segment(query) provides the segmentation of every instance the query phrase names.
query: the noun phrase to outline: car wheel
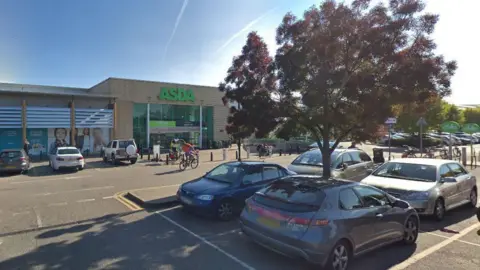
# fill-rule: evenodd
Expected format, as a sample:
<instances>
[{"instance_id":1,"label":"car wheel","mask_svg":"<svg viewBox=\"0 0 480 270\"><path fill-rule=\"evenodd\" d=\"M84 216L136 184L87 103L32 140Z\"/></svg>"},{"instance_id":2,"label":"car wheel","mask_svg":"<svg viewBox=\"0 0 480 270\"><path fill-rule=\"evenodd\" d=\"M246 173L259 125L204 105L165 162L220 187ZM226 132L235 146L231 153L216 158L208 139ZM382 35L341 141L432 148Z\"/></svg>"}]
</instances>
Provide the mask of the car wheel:
<instances>
[{"instance_id":1,"label":"car wheel","mask_svg":"<svg viewBox=\"0 0 480 270\"><path fill-rule=\"evenodd\" d=\"M137 161L137 159L134 159L130 160L131 164L135 164Z\"/></svg>"},{"instance_id":2,"label":"car wheel","mask_svg":"<svg viewBox=\"0 0 480 270\"><path fill-rule=\"evenodd\" d=\"M103 162L106 163L108 162L108 160L106 156L104 154L103 158Z\"/></svg>"},{"instance_id":3,"label":"car wheel","mask_svg":"<svg viewBox=\"0 0 480 270\"><path fill-rule=\"evenodd\" d=\"M407 220L404 226L404 235L403 242L408 245L414 244L416 241L418 237L418 230L419 224L418 219L412 216L410 216Z\"/></svg>"},{"instance_id":4,"label":"car wheel","mask_svg":"<svg viewBox=\"0 0 480 270\"><path fill-rule=\"evenodd\" d=\"M220 220L224 221L228 221L232 219L234 215L234 206L232 202L228 200L225 200L221 202L217 209L217 216Z\"/></svg>"},{"instance_id":5,"label":"car wheel","mask_svg":"<svg viewBox=\"0 0 480 270\"><path fill-rule=\"evenodd\" d=\"M477 203L477 199L478 199L477 195L477 191L476 188L472 188L472 190L471 190L469 198L471 208L472 207L476 207Z\"/></svg>"},{"instance_id":6,"label":"car wheel","mask_svg":"<svg viewBox=\"0 0 480 270\"><path fill-rule=\"evenodd\" d=\"M434 216L437 221L442 221L445 215L445 207L443 199L440 198L435 201L434 212Z\"/></svg>"},{"instance_id":7,"label":"car wheel","mask_svg":"<svg viewBox=\"0 0 480 270\"><path fill-rule=\"evenodd\" d=\"M111 159L111 163L112 165L116 165L115 157L116 156L112 154Z\"/></svg>"},{"instance_id":8,"label":"car wheel","mask_svg":"<svg viewBox=\"0 0 480 270\"><path fill-rule=\"evenodd\" d=\"M349 265L349 263L352 257L350 247L347 242L342 240L337 243L332 250L327 263L326 268L326 269L335 270L344 270L348 269Z\"/></svg>"}]
</instances>

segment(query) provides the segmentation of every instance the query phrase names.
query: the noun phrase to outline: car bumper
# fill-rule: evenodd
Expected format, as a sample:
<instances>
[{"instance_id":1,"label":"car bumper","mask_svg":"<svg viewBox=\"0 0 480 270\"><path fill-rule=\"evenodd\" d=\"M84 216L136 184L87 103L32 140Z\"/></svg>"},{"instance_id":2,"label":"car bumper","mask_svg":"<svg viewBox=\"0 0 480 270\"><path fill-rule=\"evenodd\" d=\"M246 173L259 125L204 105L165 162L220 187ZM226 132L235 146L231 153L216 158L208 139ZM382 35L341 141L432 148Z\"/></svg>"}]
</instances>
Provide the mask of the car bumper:
<instances>
[{"instance_id":1,"label":"car bumper","mask_svg":"<svg viewBox=\"0 0 480 270\"><path fill-rule=\"evenodd\" d=\"M434 212L434 203L430 200L404 200L407 201L410 205L410 206L414 208L420 216L421 215L432 215Z\"/></svg>"},{"instance_id":2,"label":"car bumper","mask_svg":"<svg viewBox=\"0 0 480 270\"><path fill-rule=\"evenodd\" d=\"M210 201L199 200L193 197L181 196L178 192L176 196L177 197L177 201L187 210L189 210L197 214L205 216L213 217L217 214L216 213L217 206L214 200Z\"/></svg>"},{"instance_id":3,"label":"car bumper","mask_svg":"<svg viewBox=\"0 0 480 270\"><path fill-rule=\"evenodd\" d=\"M59 162L56 164L58 169L69 169L80 168L84 168L85 164L84 160L79 160L81 161L67 161Z\"/></svg>"},{"instance_id":4,"label":"car bumper","mask_svg":"<svg viewBox=\"0 0 480 270\"><path fill-rule=\"evenodd\" d=\"M240 220L240 226L243 233L258 244L272 251L283 255L287 257L294 258L301 258L311 263L321 265L322 267L325 266L328 258L328 253L320 253L315 251L307 250L301 248L281 241L265 235L260 232L254 228L249 226L248 223L243 220Z\"/></svg>"},{"instance_id":5,"label":"car bumper","mask_svg":"<svg viewBox=\"0 0 480 270\"><path fill-rule=\"evenodd\" d=\"M115 158L115 160L120 161L125 161L134 160L138 159L138 155L128 156L130 155L116 155Z\"/></svg>"},{"instance_id":6,"label":"car bumper","mask_svg":"<svg viewBox=\"0 0 480 270\"><path fill-rule=\"evenodd\" d=\"M25 165L15 166L8 167L10 166L8 166L0 167L0 172L7 172L5 173L12 172L26 171L30 168L29 167L26 163Z\"/></svg>"}]
</instances>

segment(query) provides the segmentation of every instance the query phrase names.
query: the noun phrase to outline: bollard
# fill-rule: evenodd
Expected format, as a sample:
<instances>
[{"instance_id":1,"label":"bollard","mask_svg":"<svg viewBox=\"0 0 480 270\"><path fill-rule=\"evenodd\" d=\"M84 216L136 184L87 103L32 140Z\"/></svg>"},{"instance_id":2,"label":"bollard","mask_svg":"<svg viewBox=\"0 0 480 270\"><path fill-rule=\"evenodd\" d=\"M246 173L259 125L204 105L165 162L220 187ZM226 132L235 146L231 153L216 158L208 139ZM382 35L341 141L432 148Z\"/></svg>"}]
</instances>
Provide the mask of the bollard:
<instances>
[{"instance_id":1,"label":"bollard","mask_svg":"<svg viewBox=\"0 0 480 270\"><path fill-rule=\"evenodd\" d=\"M148 161L151 161L150 156L150 150L148 153Z\"/></svg>"},{"instance_id":2,"label":"bollard","mask_svg":"<svg viewBox=\"0 0 480 270\"><path fill-rule=\"evenodd\" d=\"M224 162L227 158L227 151L224 147L223 152L223 160Z\"/></svg>"},{"instance_id":3,"label":"bollard","mask_svg":"<svg viewBox=\"0 0 480 270\"><path fill-rule=\"evenodd\" d=\"M467 159L467 154L466 156L467 151L466 147L462 147L461 152L461 161L464 167L465 165L466 167Z\"/></svg>"},{"instance_id":4,"label":"bollard","mask_svg":"<svg viewBox=\"0 0 480 270\"><path fill-rule=\"evenodd\" d=\"M140 159L143 159L143 149L140 149ZM87 151L88 151L88 150L87 149Z\"/></svg>"},{"instance_id":5,"label":"bollard","mask_svg":"<svg viewBox=\"0 0 480 270\"><path fill-rule=\"evenodd\" d=\"M282 149L279 150L279 155L282 156Z\"/></svg>"},{"instance_id":6,"label":"bollard","mask_svg":"<svg viewBox=\"0 0 480 270\"><path fill-rule=\"evenodd\" d=\"M246 151L247 149L247 154L246 152L247 156L247 159L251 158L250 157L250 147L247 147Z\"/></svg>"},{"instance_id":7,"label":"bollard","mask_svg":"<svg viewBox=\"0 0 480 270\"><path fill-rule=\"evenodd\" d=\"M159 155L157 152L155 159L156 162L160 161L159 160Z\"/></svg>"},{"instance_id":8,"label":"bollard","mask_svg":"<svg viewBox=\"0 0 480 270\"><path fill-rule=\"evenodd\" d=\"M234 159L238 160L238 151L234 152L236 153L236 158Z\"/></svg>"},{"instance_id":9,"label":"bollard","mask_svg":"<svg viewBox=\"0 0 480 270\"><path fill-rule=\"evenodd\" d=\"M210 155L210 161L213 161L213 152L211 152Z\"/></svg>"},{"instance_id":10,"label":"bollard","mask_svg":"<svg viewBox=\"0 0 480 270\"><path fill-rule=\"evenodd\" d=\"M169 165L169 159L170 161L169 157L169 156L170 155L166 154L166 165Z\"/></svg>"}]
</instances>

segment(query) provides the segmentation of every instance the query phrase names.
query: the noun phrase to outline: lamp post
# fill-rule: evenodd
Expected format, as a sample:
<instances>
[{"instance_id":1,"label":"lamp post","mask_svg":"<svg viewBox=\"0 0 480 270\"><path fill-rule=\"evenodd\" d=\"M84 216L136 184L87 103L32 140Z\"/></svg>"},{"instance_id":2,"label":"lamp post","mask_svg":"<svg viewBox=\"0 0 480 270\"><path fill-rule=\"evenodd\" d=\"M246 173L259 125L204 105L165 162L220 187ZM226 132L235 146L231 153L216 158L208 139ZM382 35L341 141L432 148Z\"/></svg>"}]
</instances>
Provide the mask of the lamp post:
<instances>
[{"instance_id":1,"label":"lamp post","mask_svg":"<svg viewBox=\"0 0 480 270\"><path fill-rule=\"evenodd\" d=\"M201 100L200 101L200 110L199 115L200 121L199 126L200 130L199 137L199 148L202 149L203 139L203 102L205 101Z\"/></svg>"},{"instance_id":2,"label":"lamp post","mask_svg":"<svg viewBox=\"0 0 480 270\"><path fill-rule=\"evenodd\" d=\"M146 136L147 148L149 148L150 144L150 112L150 108L151 96L147 97L148 101L147 106L146 125Z\"/></svg>"}]
</instances>

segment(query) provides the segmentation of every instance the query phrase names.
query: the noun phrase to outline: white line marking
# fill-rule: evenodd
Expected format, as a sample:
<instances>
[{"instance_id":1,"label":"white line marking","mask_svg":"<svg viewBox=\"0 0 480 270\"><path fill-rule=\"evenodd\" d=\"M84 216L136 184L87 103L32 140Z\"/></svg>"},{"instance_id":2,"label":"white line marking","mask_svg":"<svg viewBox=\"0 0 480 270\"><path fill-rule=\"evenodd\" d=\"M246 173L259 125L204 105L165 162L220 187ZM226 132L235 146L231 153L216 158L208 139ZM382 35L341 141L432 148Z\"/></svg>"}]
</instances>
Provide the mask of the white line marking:
<instances>
[{"instance_id":1,"label":"white line marking","mask_svg":"<svg viewBox=\"0 0 480 270\"><path fill-rule=\"evenodd\" d=\"M227 252L221 248L208 241L208 240L203 237L196 234L178 223L169 218L163 214L161 213L165 210L161 211L154 212L159 215L174 225L180 228L186 232L190 234L204 243L209 246L228 257L242 266L247 269L251 270L255 270L255 268L249 265L245 262L241 260L233 255Z\"/></svg>"},{"instance_id":2,"label":"white line marking","mask_svg":"<svg viewBox=\"0 0 480 270\"><path fill-rule=\"evenodd\" d=\"M411 257L399 264L389 269L392 270L403 270L435 252L459 239L478 227L480 227L480 223L476 223L467 228L463 230L459 233L433 246Z\"/></svg>"},{"instance_id":3,"label":"white line marking","mask_svg":"<svg viewBox=\"0 0 480 270\"><path fill-rule=\"evenodd\" d=\"M38 228L42 228L43 226L42 221L40 215L37 211L35 211L37 223Z\"/></svg>"},{"instance_id":4,"label":"white line marking","mask_svg":"<svg viewBox=\"0 0 480 270\"><path fill-rule=\"evenodd\" d=\"M85 175L83 176L76 176L66 177L54 178L42 179L34 180L18 181L10 182L10 184L15 184L34 183L39 182L54 181L65 180L80 179L94 177L91 175Z\"/></svg>"},{"instance_id":5,"label":"white line marking","mask_svg":"<svg viewBox=\"0 0 480 270\"><path fill-rule=\"evenodd\" d=\"M84 199L83 200L79 200L76 202L80 203L87 202L95 201L95 199Z\"/></svg>"},{"instance_id":6,"label":"white line marking","mask_svg":"<svg viewBox=\"0 0 480 270\"><path fill-rule=\"evenodd\" d=\"M46 205L49 206L63 206L67 205L67 202L61 202L59 203L53 203Z\"/></svg>"},{"instance_id":7,"label":"white line marking","mask_svg":"<svg viewBox=\"0 0 480 270\"><path fill-rule=\"evenodd\" d=\"M24 212L19 212L13 213L13 216L22 215L31 213L28 211L22 211Z\"/></svg>"},{"instance_id":8,"label":"white line marking","mask_svg":"<svg viewBox=\"0 0 480 270\"><path fill-rule=\"evenodd\" d=\"M232 229L234 230L227 231L220 233L216 234L206 237L206 238L210 239L218 237L220 237L231 234L237 233L241 231L240 229Z\"/></svg>"},{"instance_id":9,"label":"white line marking","mask_svg":"<svg viewBox=\"0 0 480 270\"><path fill-rule=\"evenodd\" d=\"M426 234L435 236L447 239L451 238L450 237L434 233L428 232L423 232L423 231L421 232ZM466 241L458 239L459 240L455 240L455 241L467 244L476 246L480 247L480 244L478 244L471 242Z\"/></svg>"},{"instance_id":10,"label":"white line marking","mask_svg":"<svg viewBox=\"0 0 480 270\"><path fill-rule=\"evenodd\" d=\"M106 186L102 187L98 187L82 189L74 190L70 190L58 192L52 193L45 193L37 194L34 196L44 196L60 194L65 193L79 192L88 191L97 190L106 189L110 189L115 187L113 186Z\"/></svg>"},{"instance_id":11,"label":"white line marking","mask_svg":"<svg viewBox=\"0 0 480 270\"><path fill-rule=\"evenodd\" d=\"M105 197L101 198L103 199L112 199L115 197L113 196L107 196Z\"/></svg>"}]
</instances>

